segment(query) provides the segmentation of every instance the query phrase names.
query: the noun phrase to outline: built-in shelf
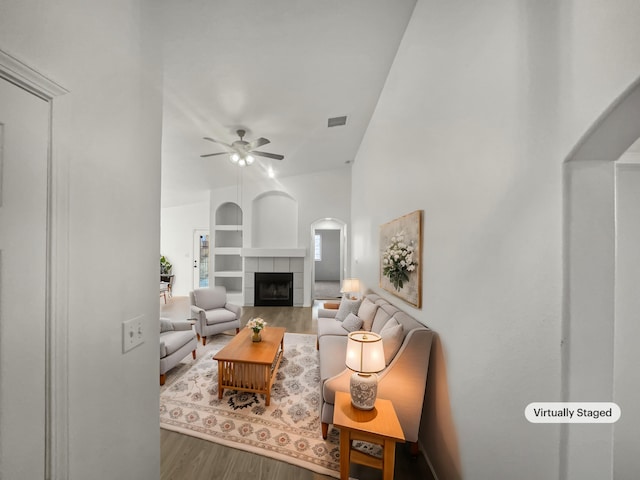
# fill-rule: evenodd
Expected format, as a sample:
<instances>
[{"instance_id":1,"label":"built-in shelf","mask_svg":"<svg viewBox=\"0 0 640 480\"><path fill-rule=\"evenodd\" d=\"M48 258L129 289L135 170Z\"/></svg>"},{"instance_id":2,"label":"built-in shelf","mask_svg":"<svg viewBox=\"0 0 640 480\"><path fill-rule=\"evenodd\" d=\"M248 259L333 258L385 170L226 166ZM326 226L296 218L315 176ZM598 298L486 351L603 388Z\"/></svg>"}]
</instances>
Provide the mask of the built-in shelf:
<instances>
[{"instance_id":1,"label":"built-in shelf","mask_svg":"<svg viewBox=\"0 0 640 480\"><path fill-rule=\"evenodd\" d=\"M243 230L243 226L241 225L216 225L214 230L221 231L241 231Z\"/></svg>"},{"instance_id":2,"label":"built-in shelf","mask_svg":"<svg viewBox=\"0 0 640 480\"><path fill-rule=\"evenodd\" d=\"M228 295L241 295L243 290L243 269L241 251L243 243L243 217L241 208L236 203L228 202L219 206L215 213L214 238L212 253L214 264L214 285L225 287Z\"/></svg>"},{"instance_id":3,"label":"built-in shelf","mask_svg":"<svg viewBox=\"0 0 640 480\"><path fill-rule=\"evenodd\" d=\"M241 277L243 276L243 272L241 271L215 271L214 273L216 277Z\"/></svg>"},{"instance_id":4,"label":"built-in shelf","mask_svg":"<svg viewBox=\"0 0 640 480\"><path fill-rule=\"evenodd\" d=\"M241 248L241 255L244 257L306 257L306 248Z\"/></svg>"},{"instance_id":5,"label":"built-in shelf","mask_svg":"<svg viewBox=\"0 0 640 480\"><path fill-rule=\"evenodd\" d=\"M239 247L217 247L215 250L215 255L241 255L241 248Z\"/></svg>"}]
</instances>

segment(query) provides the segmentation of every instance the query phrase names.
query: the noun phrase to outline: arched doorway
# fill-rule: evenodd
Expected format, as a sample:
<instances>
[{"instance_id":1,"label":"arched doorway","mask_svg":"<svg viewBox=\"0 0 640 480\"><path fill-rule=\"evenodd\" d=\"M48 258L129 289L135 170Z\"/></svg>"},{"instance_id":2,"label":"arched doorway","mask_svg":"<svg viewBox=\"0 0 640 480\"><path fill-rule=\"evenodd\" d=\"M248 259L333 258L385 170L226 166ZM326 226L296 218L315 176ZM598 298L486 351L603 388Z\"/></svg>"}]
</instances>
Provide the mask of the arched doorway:
<instances>
[{"instance_id":1,"label":"arched doorway","mask_svg":"<svg viewBox=\"0 0 640 480\"><path fill-rule=\"evenodd\" d=\"M342 220L331 218L324 218L311 223L310 253L312 253L310 261L311 265L311 294L312 302L317 299L325 300L339 298L341 281L347 276L346 268L347 262L346 245L347 225Z\"/></svg>"}]
</instances>

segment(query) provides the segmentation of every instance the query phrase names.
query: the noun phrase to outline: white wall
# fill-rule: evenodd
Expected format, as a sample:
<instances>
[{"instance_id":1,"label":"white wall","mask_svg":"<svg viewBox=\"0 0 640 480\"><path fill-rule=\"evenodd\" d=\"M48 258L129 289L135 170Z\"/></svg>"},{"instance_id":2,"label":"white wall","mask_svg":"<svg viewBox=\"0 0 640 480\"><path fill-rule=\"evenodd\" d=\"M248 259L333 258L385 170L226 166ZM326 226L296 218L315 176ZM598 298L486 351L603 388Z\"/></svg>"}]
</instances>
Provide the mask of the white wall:
<instances>
[{"instance_id":1,"label":"white wall","mask_svg":"<svg viewBox=\"0 0 640 480\"><path fill-rule=\"evenodd\" d=\"M166 256L173 266L172 271L174 275L173 295L186 297L193 288L194 236L194 230L209 230L210 215L209 208L209 202L179 206L162 208L161 215L161 242L160 253Z\"/></svg>"},{"instance_id":2,"label":"white wall","mask_svg":"<svg viewBox=\"0 0 640 480\"><path fill-rule=\"evenodd\" d=\"M69 227L62 235L68 241L68 295L54 300L68 309L68 347L68 449L69 473L59 472L56 478L82 479L159 478L158 373L158 270L160 191L161 76L154 1L120 0L115 2L62 0L55 2L26 1L2 3L0 18L0 47L56 80L71 92L53 102L53 159L55 184L65 190L55 192L58 199L68 199L68 210L55 203L56 217ZM146 342L126 354L122 353L122 321L142 314ZM64 295L67 285L56 284L55 295Z\"/></svg>"},{"instance_id":3,"label":"white wall","mask_svg":"<svg viewBox=\"0 0 640 480\"><path fill-rule=\"evenodd\" d=\"M640 43L637 30L638 4L630 1L608 2L484 2L419 0L353 167L352 200L353 275L378 292L378 225L417 209L424 209L423 309L412 309L385 292L379 292L438 332L441 342L435 352L440 368L430 371L428 399L420 437L439 478L560 478L560 428L552 425L530 425L522 413L529 401L560 401L563 273L563 160L596 118L640 74Z\"/></svg>"}]
</instances>

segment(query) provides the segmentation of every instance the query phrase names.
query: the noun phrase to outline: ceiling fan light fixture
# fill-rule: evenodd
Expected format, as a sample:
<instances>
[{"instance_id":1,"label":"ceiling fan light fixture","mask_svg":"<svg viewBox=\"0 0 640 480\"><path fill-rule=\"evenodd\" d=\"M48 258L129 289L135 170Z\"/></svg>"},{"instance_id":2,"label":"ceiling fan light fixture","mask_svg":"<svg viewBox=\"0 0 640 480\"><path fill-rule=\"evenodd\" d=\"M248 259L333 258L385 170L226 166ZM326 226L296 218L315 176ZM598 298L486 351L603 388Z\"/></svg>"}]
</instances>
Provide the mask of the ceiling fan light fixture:
<instances>
[{"instance_id":1,"label":"ceiling fan light fixture","mask_svg":"<svg viewBox=\"0 0 640 480\"><path fill-rule=\"evenodd\" d=\"M239 154L235 153L234 153L230 155L230 158L231 162L236 163L237 163L240 161L240 157Z\"/></svg>"},{"instance_id":2,"label":"ceiling fan light fixture","mask_svg":"<svg viewBox=\"0 0 640 480\"><path fill-rule=\"evenodd\" d=\"M245 159L247 165L252 165L256 159L251 155L250 154L246 156Z\"/></svg>"},{"instance_id":3,"label":"ceiling fan light fixture","mask_svg":"<svg viewBox=\"0 0 640 480\"><path fill-rule=\"evenodd\" d=\"M246 166L246 164L247 164L245 159L244 158L240 158L238 162L238 165L242 167Z\"/></svg>"}]
</instances>

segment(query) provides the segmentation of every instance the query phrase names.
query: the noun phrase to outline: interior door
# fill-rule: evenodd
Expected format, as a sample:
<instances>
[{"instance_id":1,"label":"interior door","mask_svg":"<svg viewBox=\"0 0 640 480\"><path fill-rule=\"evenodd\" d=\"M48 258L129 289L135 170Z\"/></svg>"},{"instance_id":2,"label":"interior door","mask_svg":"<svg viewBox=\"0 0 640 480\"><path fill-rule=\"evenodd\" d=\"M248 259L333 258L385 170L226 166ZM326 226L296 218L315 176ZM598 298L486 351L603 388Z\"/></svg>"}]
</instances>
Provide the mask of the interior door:
<instances>
[{"instance_id":1,"label":"interior door","mask_svg":"<svg viewBox=\"0 0 640 480\"><path fill-rule=\"evenodd\" d=\"M49 106L47 102L0 78L0 478L8 480L45 478L45 342L47 275L47 229Z\"/></svg>"},{"instance_id":2,"label":"interior door","mask_svg":"<svg viewBox=\"0 0 640 480\"><path fill-rule=\"evenodd\" d=\"M193 289L200 288L209 287L209 232L206 230L194 230L194 258L193 265L194 269L193 276Z\"/></svg>"}]
</instances>

